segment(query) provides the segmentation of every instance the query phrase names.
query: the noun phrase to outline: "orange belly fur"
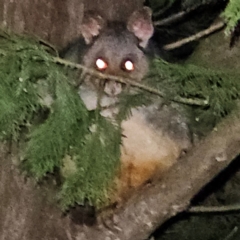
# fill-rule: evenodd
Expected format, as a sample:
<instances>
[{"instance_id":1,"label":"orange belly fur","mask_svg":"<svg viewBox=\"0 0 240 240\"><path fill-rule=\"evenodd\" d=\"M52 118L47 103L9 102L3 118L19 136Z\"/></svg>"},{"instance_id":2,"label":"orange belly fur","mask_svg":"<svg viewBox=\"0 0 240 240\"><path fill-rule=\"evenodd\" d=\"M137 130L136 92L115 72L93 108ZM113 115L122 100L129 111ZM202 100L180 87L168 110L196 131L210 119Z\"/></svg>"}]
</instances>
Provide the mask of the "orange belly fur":
<instances>
[{"instance_id":1,"label":"orange belly fur","mask_svg":"<svg viewBox=\"0 0 240 240\"><path fill-rule=\"evenodd\" d=\"M137 112L130 119L125 121L122 123L123 135L121 151L121 165L119 174L117 180L117 197L121 199L127 197L131 193L133 189L136 189L155 178L160 178L162 174L168 170L178 159L183 149L177 140L173 139L160 129L156 129L151 124L147 123L143 115Z\"/></svg>"}]
</instances>

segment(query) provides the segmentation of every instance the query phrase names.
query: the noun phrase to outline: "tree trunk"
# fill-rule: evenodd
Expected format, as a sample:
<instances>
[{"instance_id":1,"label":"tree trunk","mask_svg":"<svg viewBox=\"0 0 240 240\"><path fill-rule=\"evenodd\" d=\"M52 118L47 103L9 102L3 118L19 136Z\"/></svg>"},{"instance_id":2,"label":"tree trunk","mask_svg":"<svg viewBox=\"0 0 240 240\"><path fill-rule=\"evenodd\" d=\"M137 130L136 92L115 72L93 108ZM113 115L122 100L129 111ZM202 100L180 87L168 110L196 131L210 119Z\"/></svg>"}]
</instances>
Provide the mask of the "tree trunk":
<instances>
[{"instance_id":1,"label":"tree trunk","mask_svg":"<svg viewBox=\"0 0 240 240\"><path fill-rule=\"evenodd\" d=\"M21 0L22 1L15 0L0 0L0 26L5 27L19 33L26 33L37 36L42 39L54 45L60 49L74 39L80 36L80 26L82 19L84 10L97 10L106 18L113 20L124 21L129 16L131 12L143 5L144 0L126 0L122 1L114 0L67 0Z\"/></svg>"}]
</instances>

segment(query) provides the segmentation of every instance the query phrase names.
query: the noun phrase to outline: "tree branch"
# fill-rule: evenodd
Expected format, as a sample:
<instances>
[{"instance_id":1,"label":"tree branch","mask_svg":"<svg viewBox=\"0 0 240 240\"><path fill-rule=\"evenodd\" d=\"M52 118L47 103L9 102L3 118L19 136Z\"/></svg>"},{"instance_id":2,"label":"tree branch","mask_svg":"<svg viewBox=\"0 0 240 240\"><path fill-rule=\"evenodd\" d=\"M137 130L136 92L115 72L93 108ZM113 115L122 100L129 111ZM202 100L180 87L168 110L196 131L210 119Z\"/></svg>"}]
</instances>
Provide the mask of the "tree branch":
<instances>
[{"instance_id":1,"label":"tree branch","mask_svg":"<svg viewBox=\"0 0 240 240\"><path fill-rule=\"evenodd\" d=\"M225 240L229 240L233 239L234 235L235 236L239 229L236 225L231 232L223 239Z\"/></svg>"},{"instance_id":2,"label":"tree branch","mask_svg":"<svg viewBox=\"0 0 240 240\"><path fill-rule=\"evenodd\" d=\"M198 4L197 4L189 8L177 13L166 18L158 21L154 21L154 26L163 26L169 24L170 24L177 21L181 19L188 14L202 6L205 6L210 4L212 2L210 1L206 2ZM159 13L155 13L154 16L159 15Z\"/></svg>"},{"instance_id":3,"label":"tree branch","mask_svg":"<svg viewBox=\"0 0 240 240\"><path fill-rule=\"evenodd\" d=\"M189 209L188 210L189 213L216 213L233 212L239 212L240 210L240 202L239 204L235 204L223 206L198 206L192 207Z\"/></svg>"},{"instance_id":4,"label":"tree branch","mask_svg":"<svg viewBox=\"0 0 240 240\"><path fill-rule=\"evenodd\" d=\"M117 76L102 73L86 67L80 64L74 63L67 60L56 57L53 57L53 62L64 65L71 68L76 69L78 69L99 79L106 79L119 82L125 84L133 86L159 96L164 98L165 94L162 92L158 90L148 86L140 83L132 79L125 78ZM209 105L209 101L208 99L202 100L203 99L184 98L177 96L170 98L170 100L176 102L185 104L189 105L202 106L207 106ZM81 78L79 83L77 83L77 88L82 82L82 78Z\"/></svg>"},{"instance_id":5,"label":"tree branch","mask_svg":"<svg viewBox=\"0 0 240 240\"><path fill-rule=\"evenodd\" d=\"M193 41L199 40L199 39L209 35L221 29L225 26L225 23L223 22L219 22L212 25L208 28L202 31L201 31L196 34L186 38L180 40L173 43L168 44L164 46L165 51L166 50L170 50L178 48L185 44L186 44Z\"/></svg>"}]
</instances>

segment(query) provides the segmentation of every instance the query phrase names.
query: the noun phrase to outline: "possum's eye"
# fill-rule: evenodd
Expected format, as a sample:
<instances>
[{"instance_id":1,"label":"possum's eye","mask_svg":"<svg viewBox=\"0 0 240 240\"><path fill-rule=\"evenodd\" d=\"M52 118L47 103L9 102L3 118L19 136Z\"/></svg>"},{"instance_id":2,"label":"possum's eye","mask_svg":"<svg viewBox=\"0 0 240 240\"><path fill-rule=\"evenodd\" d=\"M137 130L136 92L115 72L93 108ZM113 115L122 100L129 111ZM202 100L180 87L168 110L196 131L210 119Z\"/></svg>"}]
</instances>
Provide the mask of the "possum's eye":
<instances>
[{"instance_id":1,"label":"possum's eye","mask_svg":"<svg viewBox=\"0 0 240 240\"><path fill-rule=\"evenodd\" d=\"M134 63L130 60L124 60L122 64L122 68L125 72L126 71L130 72L134 70Z\"/></svg>"},{"instance_id":2,"label":"possum's eye","mask_svg":"<svg viewBox=\"0 0 240 240\"><path fill-rule=\"evenodd\" d=\"M95 63L96 65L97 70L101 71L105 71L103 70L107 69L108 65L107 62L102 59L103 58L98 58Z\"/></svg>"}]
</instances>

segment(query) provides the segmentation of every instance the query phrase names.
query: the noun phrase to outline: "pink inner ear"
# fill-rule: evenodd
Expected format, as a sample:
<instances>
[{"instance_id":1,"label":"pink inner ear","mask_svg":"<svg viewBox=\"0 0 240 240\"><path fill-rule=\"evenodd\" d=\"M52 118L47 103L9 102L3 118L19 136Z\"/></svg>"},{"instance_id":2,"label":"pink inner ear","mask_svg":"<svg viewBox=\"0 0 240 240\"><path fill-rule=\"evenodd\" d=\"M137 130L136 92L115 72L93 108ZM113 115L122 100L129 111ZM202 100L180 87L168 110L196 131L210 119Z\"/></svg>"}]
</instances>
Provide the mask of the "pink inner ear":
<instances>
[{"instance_id":1,"label":"pink inner ear","mask_svg":"<svg viewBox=\"0 0 240 240\"><path fill-rule=\"evenodd\" d=\"M151 18L151 11L149 8L145 7L142 9L134 12L129 19L127 26L128 30L134 33L134 34L140 41L139 45L145 48L149 40L153 34L154 30Z\"/></svg>"},{"instance_id":2,"label":"pink inner ear","mask_svg":"<svg viewBox=\"0 0 240 240\"><path fill-rule=\"evenodd\" d=\"M144 21L143 22L141 18L139 21L134 23L132 27L132 31L135 35L140 41L140 46L145 47L146 47L148 41L151 37L153 35L154 29L151 23L150 25L149 22Z\"/></svg>"},{"instance_id":3,"label":"pink inner ear","mask_svg":"<svg viewBox=\"0 0 240 240\"><path fill-rule=\"evenodd\" d=\"M87 45L88 44L92 42L92 38L99 35L100 34L100 30L104 27L105 22L101 16L93 13L93 14L86 15L86 16L83 20L81 27L81 32L84 39Z\"/></svg>"}]
</instances>

